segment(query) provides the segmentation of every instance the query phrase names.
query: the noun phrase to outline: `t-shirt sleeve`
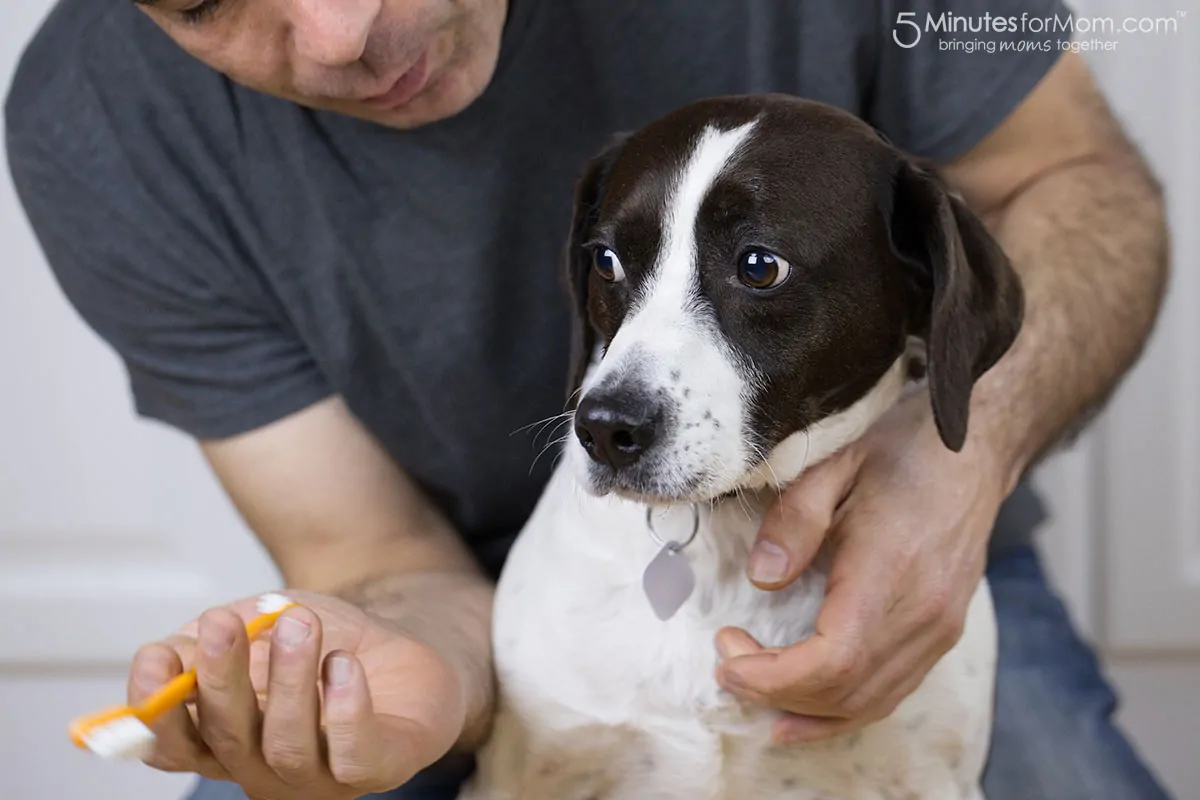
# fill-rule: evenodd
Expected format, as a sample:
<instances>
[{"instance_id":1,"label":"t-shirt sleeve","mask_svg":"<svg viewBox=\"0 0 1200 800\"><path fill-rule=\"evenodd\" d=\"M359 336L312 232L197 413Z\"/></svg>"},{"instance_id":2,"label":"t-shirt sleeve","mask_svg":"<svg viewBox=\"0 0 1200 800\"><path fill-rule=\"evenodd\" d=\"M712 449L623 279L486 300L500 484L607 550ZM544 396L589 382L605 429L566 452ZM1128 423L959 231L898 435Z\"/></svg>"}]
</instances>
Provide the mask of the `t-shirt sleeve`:
<instances>
[{"instance_id":1,"label":"t-shirt sleeve","mask_svg":"<svg viewBox=\"0 0 1200 800\"><path fill-rule=\"evenodd\" d=\"M883 1L882 37L867 118L899 147L915 155L943 162L965 153L997 127L1026 97L1062 55L1070 37L1071 10L1060 0L920 0L901 2Z\"/></svg>"},{"instance_id":2,"label":"t-shirt sleeve","mask_svg":"<svg viewBox=\"0 0 1200 800\"><path fill-rule=\"evenodd\" d=\"M218 438L248 431L299 410L331 394L321 372L299 338L234 279L230 261L238 248L223 240L221 227L199 196L188 199L185 179L170 182L180 192L170 204L146 191L113 142L99 141L97 131L57 135L54 143L26 134L13 134L10 129L7 139L9 167L18 195L59 286L86 324L114 349L125 365L136 412L199 438Z\"/></svg>"}]
</instances>

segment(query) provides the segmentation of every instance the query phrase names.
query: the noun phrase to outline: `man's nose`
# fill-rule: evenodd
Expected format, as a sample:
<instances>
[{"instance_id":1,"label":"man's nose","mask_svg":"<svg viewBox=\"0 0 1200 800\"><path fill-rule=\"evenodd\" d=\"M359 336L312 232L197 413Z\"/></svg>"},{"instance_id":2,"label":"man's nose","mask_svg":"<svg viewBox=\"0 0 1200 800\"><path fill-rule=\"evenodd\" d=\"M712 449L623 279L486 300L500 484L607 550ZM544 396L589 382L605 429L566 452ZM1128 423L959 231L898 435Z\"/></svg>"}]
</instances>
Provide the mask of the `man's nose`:
<instances>
[{"instance_id":1,"label":"man's nose","mask_svg":"<svg viewBox=\"0 0 1200 800\"><path fill-rule=\"evenodd\" d=\"M580 402L575 413L575 434L591 458L615 470L633 465L654 444L661 430L662 412L658 403L647 398L640 392L618 387L613 389L589 392Z\"/></svg>"},{"instance_id":2,"label":"man's nose","mask_svg":"<svg viewBox=\"0 0 1200 800\"><path fill-rule=\"evenodd\" d=\"M291 36L295 53L302 60L329 67L342 66L356 62L363 56L373 25L381 10L383 0L292 0L290 7Z\"/></svg>"}]
</instances>

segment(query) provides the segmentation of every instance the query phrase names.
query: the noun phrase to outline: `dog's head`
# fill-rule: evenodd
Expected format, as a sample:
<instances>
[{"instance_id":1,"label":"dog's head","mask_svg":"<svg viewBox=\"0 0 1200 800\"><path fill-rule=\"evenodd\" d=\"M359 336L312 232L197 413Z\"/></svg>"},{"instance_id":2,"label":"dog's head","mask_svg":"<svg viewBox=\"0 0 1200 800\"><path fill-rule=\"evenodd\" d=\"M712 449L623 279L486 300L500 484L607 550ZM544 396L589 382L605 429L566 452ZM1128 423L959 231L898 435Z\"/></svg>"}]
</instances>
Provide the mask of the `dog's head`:
<instances>
[{"instance_id":1,"label":"dog's head","mask_svg":"<svg viewBox=\"0 0 1200 800\"><path fill-rule=\"evenodd\" d=\"M574 406L575 442L591 458L579 458L588 490L659 502L708 499L763 481L781 452L810 463L853 439L894 400L914 365L924 371L939 435L956 452L965 441L972 384L1010 348L1022 321L1023 295L1016 273L982 224L931 170L916 164L856 117L822 104L776 95L719 98L691 104L614 141L588 164L577 186L567 257L569 285L577 313L568 401ZM793 474L803 465L780 464Z\"/></svg>"}]
</instances>

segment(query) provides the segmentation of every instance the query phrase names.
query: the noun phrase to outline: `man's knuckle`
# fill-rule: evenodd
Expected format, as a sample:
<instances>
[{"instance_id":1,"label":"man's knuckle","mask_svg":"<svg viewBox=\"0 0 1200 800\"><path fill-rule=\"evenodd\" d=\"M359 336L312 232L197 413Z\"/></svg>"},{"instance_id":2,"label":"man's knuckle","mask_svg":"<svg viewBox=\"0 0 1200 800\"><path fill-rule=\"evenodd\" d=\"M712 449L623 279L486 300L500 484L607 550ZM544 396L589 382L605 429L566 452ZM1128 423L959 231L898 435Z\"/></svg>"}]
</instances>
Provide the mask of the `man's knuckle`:
<instances>
[{"instance_id":1,"label":"man's knuckle","mask_svg":"<svg viewBox=\"0 0 1200 800\"><path fill-rule=\"evenodd\" d=\"M861 673L865 660L865 656L862 649L856 645L844 645L832 650L827 666L826 676L829 683L841 685L853 682Z\"/></svg>"},{"instance_id":2,"label":"man's knuckle","mask_svg":"<svg viewBox=\"0 0 1200 800\"><path fill-rule=\"evenodd\" d=\"M370 765L362 760L354 758L341 758L333 760L330 766L331 772L335 780L340 784L351 788L368 791L374 788L378 779Z\"/></svg>"},{"instance_id":3,"label":"man's knuckle","mask_svg":"<svg viewBox=\"0 0 1200 800\"><path fill-rule=\"evenodd\" d=\"M263 741L263 757L268 766L281 778L290 783L301 782L308 782L315 777L316 771L311 755L301 746L287 739L276 737Z\"/></svg>"},{"instance_id":4,"label":"man's knuckle","mask_svg":"<svg viewBox=\"0 0 1200 800\"><path fill-rule=\"evenodd\" d=\"M845 718L854 719L861 717L869 710L871 704L869 699L861 693L853 693L840 703L840 710Z\"/></svg>"},{"instance_id":5,"label":"man's knuckle","mask_svg":"<svg viewBox=\"0 0 1200 800\"><path fill-rule=\"evenodd\" d=\"M304 702L306 693L311 688L302 684L302 678L296 674L298 670L292 669L273 670L268 680L268 694L271 698L275 706L281 709L298 709ZM315 688L310 690L315 692Z\"/></svg>"},{"instance_id":6,"label":"man's knuckle","mask_svg":"<svg viewBox=\"0 0 1200 800\"><path fill-rule=\"evenodd\" d=\"M202 669L197 670L197 683L199 691L214 694L224 695L232 692L237 685L238 677L232 670L218 669Z\"/></svg>"},{"instance_id":7,"label":"man's knuckle","mask_svg":"<svg viewBox=\"0 0 1200 800\"><path fill-rule=\"evenodd\" d=\"M940 630L953 615L952 596L951 588L947 582L938 581L929 586L926 592L925 597L918 610L918 621L922 626L935 627Z\"/></svg>"},{"instance_id":8,"label":"man's knuckle","mask_svg":"<svg viewBox=\"0 0 1200 800\"><path fill-rule=\"evenodd\" d=\"M238 763L244 759L247 747L241 737L224 726L210 725L202 727L202 739L215 756L222 764L229 766Z\"/></svg>"}]
</instances>

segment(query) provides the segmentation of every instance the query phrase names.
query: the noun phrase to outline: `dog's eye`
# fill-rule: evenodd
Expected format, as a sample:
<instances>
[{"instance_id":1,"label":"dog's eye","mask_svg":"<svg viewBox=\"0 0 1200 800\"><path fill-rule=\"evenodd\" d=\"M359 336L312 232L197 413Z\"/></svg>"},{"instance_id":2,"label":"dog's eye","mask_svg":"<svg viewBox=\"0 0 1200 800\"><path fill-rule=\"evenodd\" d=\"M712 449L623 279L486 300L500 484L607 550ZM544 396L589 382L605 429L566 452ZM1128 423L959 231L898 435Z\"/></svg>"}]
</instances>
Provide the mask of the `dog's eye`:
<instances>
[{"instance_id":1,"label":"dog's eye","mask_svg":"<svg viewBox=\"0 0 1200 800\"><path fill-rule=\"evenodd\" d=\"M738 267L738 277L747 286L757 289L766 289L773 288L783 283L790 274L791 268L789 263L784 259L772 253L761 250L751 250L741 256Z\"/></svg>"},{"instance_id":2,"label":"dog's eye","mask_svg":"<svg viewBox=\"0 0 1200 800\"><path fill-rule=\"evenodd\" d=\"M619 259L611 249L603 247L597 247L594 251L593 258L596 271L606 280L611 282L620 281L625 277L623 269Z\"/></svg>"}]
</instances>

